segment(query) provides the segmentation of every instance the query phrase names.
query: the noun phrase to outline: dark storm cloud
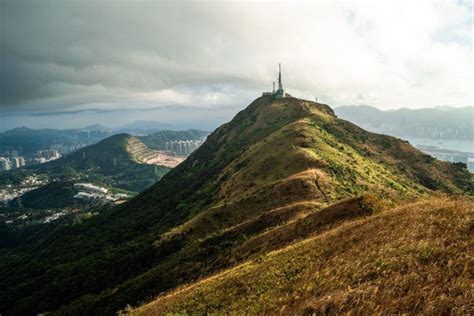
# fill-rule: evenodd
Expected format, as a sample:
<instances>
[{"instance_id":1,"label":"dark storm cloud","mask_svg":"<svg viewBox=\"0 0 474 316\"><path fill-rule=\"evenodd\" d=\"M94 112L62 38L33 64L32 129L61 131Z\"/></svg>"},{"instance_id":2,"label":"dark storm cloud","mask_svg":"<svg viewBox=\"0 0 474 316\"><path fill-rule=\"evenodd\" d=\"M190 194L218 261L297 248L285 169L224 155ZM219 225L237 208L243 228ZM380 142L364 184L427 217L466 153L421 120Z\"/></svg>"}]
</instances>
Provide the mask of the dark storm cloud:
<instances>
[{"instance_id":1,"label":"dark storm cloud","mask_svg":"<svg viewBox=\"0 0 474 316\"><path fill-rule=\"evenodd\" d=\"M110 111L114 106L136 108L143 103L152 108L158 105L218 105L234 103L271 87L277 61L283 61L287 86L303 97L326 96L328 102L341 103L359 102L381 105L431 106L435 102L457 105L471 100L468 62L473 57L469 47L432 42L434 32L444 29L444 39L455 33L464 38L465 9L454 2L445 2L441 5L425 2L414 5L409 2L388 7L327 2L307 3L251 3L168 1L143 2L139 1L4 1L0 2L0 111L81 111L92 108ZM404 25L399 26L398 15L405 16ZM450 80L454 76L460 80Z\"/></svg>"},{"instance_id":2,"label":"dark storm cloud","mask_svg":"<svg viewBox=\"0 0 474 316\"><path fill-rule=\"evenodd\" d=\"M209 19L213 12L201 10L199 4L142 3L138 6L131 2L44 2L8 1L2 3L2 48L0 85L2 89L0 102L4 106L19 104L38 99L66 95L75 98L87 95L100 95L104 93L122 96L132 93L148 92L170 87L192 88L196 85L238 83L241 79L230 73L222 73L213 62L213 55L219 53L219 47L213 46L213 41L221 41L224 37L219 35L219 18ZM200 49L198 43L208 46L208 49ZM193 24L189 23L192 16Z\"/></svg>"}]
</instances>

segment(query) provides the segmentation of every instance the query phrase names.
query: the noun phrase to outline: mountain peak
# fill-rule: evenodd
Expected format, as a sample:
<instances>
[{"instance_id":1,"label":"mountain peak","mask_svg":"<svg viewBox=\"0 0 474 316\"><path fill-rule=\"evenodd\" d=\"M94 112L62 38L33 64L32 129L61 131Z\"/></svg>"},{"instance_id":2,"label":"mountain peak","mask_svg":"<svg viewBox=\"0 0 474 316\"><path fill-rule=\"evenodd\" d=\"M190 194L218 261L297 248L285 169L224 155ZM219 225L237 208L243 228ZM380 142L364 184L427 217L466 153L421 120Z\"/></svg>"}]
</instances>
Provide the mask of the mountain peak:
<instances>
[{"instance_id":1,"label":"mountain peak","mask_svg":"<svg viewBox=\"0 0 474 316\"><path fill-rule=\"evenodd\" d=\"M290 115L297 113L301 115L315 114L335 118L336 116L332 108L328 105L298 98L290 96L283 98L275 98L272 96L262 96L253 101L244 111L248 110L250 111L254 108L262 110L269 108L275 111L275 113L268 113L271 114L279 114L282 116L287 117Z\"/></svg>"},{"instance_id":2,"label":"mountain peak","mask_svg":"<svg viewBox=\"0 0 474 316\"><path fill-rule=\"evenodd\" d=\"M14 288L18 294L14 299L4 300L0 308L14 314L49 311L55 311L59 314L71 314L79 310L85 314L112 314L129 304L133 305L197 279L259 257L269 251L286 247L293 242L338 226L343 222L430 195L436 191L451 193L474 193L473 176L461 165L439 161L413 148L408 142L392 137L371 133L337 117L328 105L290 97L276 99L271 96L263 96L254 101L230 121L215 130L199 148L151 187L128 202L50 243L42 251L58 262L56 270L45 257L37 256L29 260L34 266L15 267L18 276L11 279L5 288ZM71 284L75 284L74 292L61 291ZM40 271L43 266L50 270Z\"/></svg>"}]
</instances>

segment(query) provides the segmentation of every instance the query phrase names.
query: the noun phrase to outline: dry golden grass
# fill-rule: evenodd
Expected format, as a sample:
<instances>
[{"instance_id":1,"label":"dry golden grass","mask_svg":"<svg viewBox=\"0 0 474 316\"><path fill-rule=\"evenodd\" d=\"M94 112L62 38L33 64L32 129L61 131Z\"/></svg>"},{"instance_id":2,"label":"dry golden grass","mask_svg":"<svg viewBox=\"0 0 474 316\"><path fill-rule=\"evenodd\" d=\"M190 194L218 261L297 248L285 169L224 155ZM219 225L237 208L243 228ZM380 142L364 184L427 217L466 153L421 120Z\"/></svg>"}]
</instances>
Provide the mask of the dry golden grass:
<instances>
[{"instance_id":1,"label":"dry golden grass","mask_svg":"<svg viewBox=\"0 0 474 316\"><path fill-rule=\"evenodd\" d=\"M248 262L208 278L178 289L159 299L130 312L135 315L157 315L169 313L205 314L209 313L224 314L342 314L348 313L361 315L376 314L396 314L400 313L440 315L449 313L466 315L474 313L473 305L474 239L474 201L469 198L457 198L437 197L389 210L366 218L344 223L338 227Z\"/></svg>"},{"instance_id":2,"label":"dry golden grass","mask_svg":"<svg viewBox=\"0 0 474 316\"><path fill-rule=\"evenodd\" d=\"M342 201L321 209L317 209L296 220L288 222L283 225L274 227L245 241L242 245L235 247L232 252L235 257L240 258L248 258L258 256L267 252L281 248L295 241L305 239L312 235L318 234L324 231L335 227L346 221L362 217L369 216L381 211L384 207L381 202L372 196L368 195L364 195L356 198L348 199Z\"/></svg>"},{"instance_id":3,"label":"dry golden grass","mask_svg":"<svg viewBox=\"0 0 474 316\"><path fill-rule=\"evenodd\" d=\"M284 249L287 245L345 224L343 222L370 215L354 207L343 209L331 208L334 203L370 193L379 201L376 210L390 208L430 196L437 190L460 193L466 188L471 190L472 184L462 170L449 164L434 161L405 142L395 138L369 133L345 121L337 119L324 105L293 99L271 101L262 99L255 102L233 120L214 133L219 155L225 157L230 150L239 149L239 153L222 168L213 183L216 189L213 203L189 216L186 220L160 237L155 244L157 252L165 252L171 248L176 250L173 256L180 259L167 273L168 279L179 280L180 284L208 276L255 258L267 258L266 254L277 249ZM261 307L246 304L217 307L213 305L212 295L205 294L205 303L196 298L201 309L189 302L169 310L178 311L185 309L199 312L216 311L275 311L272 306L284 306L279 302ZM250 294L266 302L266 295L259 296L257 290ZM183 271L189 266L197 267L186 275ZM216 295L216 300L224 300L225 296Z\"/></svg>"}]
</instances>

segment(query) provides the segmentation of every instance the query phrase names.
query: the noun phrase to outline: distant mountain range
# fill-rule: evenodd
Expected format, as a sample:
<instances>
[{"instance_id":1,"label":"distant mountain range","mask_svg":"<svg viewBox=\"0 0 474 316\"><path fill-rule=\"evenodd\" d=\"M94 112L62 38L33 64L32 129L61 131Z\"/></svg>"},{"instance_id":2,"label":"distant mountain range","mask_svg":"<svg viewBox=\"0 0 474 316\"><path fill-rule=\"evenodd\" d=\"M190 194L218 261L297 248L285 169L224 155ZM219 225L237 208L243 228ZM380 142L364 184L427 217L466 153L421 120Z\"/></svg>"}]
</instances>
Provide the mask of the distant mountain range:
<instances>
[{"instance_id":1,"label":"distant mountain range","mask_svg":"<svg viewBox=\"0 0 474 316\"><path fill-rule=\"evenodd\" d=\"M335 108L335 113L340 117L355 123L371 131L381 133L388 134L400 137L414 137L438 139L474 140L474 107L465 107L461 108L447 107L441 107L421 109L402 109L390 111L382 111L370 106L344 106Z\"/></svg>"},{"instance_id":2,"label":"distant mountain range","mask_svg":"<svg viewBox=\"0 0 474 316\"><path fill-rule=\"evenodd\" d=\"M353 312L370 315L379 313L398 314L406 313L441 314L450 311L468 315L471 279L467 270L471 246L469 217L474 205L467 195L474 194L474 176L466 170L465 165L443 162L421 152L402 139L372 133L336 116L330 106L294 98L275 99L270 96L258 98L226 124L215 130L193 154L149 188L126 203L105 211L79 224L62 225L35 235L35 239L0 256L0 313L20 315L48 312L57 315L113 315L152 300L131 313L138 315L193 314L336 314ZM69 164L59 164L90 171L104 163L103 177L121 168L110 161L121 153L127 136L118 136L101 145L101 155L77 153Z\"/></svg>"},{"instance_id":3,"label":"distant mountain range","mask_svg":"<svg viewBox=\"0 0 474 316\"><path fill-rule=\"evenodd\" d=\"M122 132L134 133L135 132L146 132L147 134L155 132L162 130L173 130L174 128L172 124L163 123L155 121L137 121L130 123L114 129L114 130Z\"/></svg>"},{"instance_id":4,"label":"distant mountain range","mask_svg":"<svg viewBox=\"0 0 474 316\"><path fill-rule=\"evenodd\" d=\"M100 125L93 125L78 129L67 129L63 130L53 129L32 129L25 127L21 127L0 133L0 157L3 150L6 151L13 149L19 151L20 155L34 156L38 150L49 149L53 146L58 145L62 147L73 147L79 145L89 145L94 144L103 139L112 135L124 133L129 134L137 134L143 136L147 136L143 140L153 147L158 149L162 149L154 145L152 139L163 139L176 140L176 138L185 139L198 139L201 135L204 136L210 133L206 131L196 130L191 130L188 132L167 130L168 124L151 121L138 121L133 123L125 125L121 128L113 129ZM169 136L151 135L161 131L165 133Z\"/></svg>"},{"instance_id":5,"label":"distant mountain range","mask_svg":"<svg viewBox=\"0 0 474 316\"><path fill-rule=\"evenodd\" d=\"M74 130L78 130L95 131L109 131L113 130L105 126L98 124L93 124L95 125L90 125L82 128L76 129Z\"/></svg>"}]
</instances>

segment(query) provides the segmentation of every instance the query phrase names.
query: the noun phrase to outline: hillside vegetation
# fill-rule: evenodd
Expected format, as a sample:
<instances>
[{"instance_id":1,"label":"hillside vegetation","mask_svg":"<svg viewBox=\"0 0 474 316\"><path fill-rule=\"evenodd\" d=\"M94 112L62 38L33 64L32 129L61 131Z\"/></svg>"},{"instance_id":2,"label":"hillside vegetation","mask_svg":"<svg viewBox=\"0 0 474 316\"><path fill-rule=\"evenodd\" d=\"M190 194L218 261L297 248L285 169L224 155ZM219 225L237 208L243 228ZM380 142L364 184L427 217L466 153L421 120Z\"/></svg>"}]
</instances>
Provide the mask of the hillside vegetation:
<instances>
[{"instance_id":1,"label":"hillside vegetation","mask_svg":"<svg viewBox=\"0 0 474 316\"><path fill-rule=\"evenodd\" d=\"M116 134L94 145L86 147L62 158L51 162L39 165L37 170L40 172L44 171L56 176L80 176L85 175L89 181L109 184L113 186L131 191L140 192L152 184L165 173L170 169L166 167L149 165L140 163L134 159L133 155L127 150L128 141L131 136L127 134Z\"/></svg>"},{"instance_id":2,"label":"hillside vegetation","mask_svg":"<svg viewBox=\"0 0 474 316\"><path fill-rule=\"evenodd\" d=\"M157 166L140 163L128 149L127 145L133 137L127 134L118 134L109 137L96 144L82 148L74 152L59 159L47 162L43 164L29 166L24 169L14 170L4 173L0 177L0 183L18 182L25 176L34 173L41 175L46 175L52 179L63 180L67 181L73 179L80 181L88 181L107 185L131 191L140 192L151 185L170 169L164 166Z\"/></svg>"},{"instance_id":3,"label":"hillside vegetation","mask_svg":"<svg viewBox=\"0 0 474 316\"><path fill-rule=\"evenodd\" d=\"M474 243L472 236L474 205L473 199L460 199L432 198L362 219L349 222L330 230L242 264L208 278L178 289L132 312L131 315L191 314L301 314L307 315L334 314L376 314L381 312L389 314L422 314L431 315L454 314L471 314L474 310L471 304L474 298L472 290Z\"/></svg>"},{"instance_id":4,"label":"hillside vegetation","mask_svg":"<svg viewBox=\"0 0 474 316\"><path fill-rule=\"evenodd\" d=\"M0 311L17 314L23 314L53 311L57 314L113 314L129 304L135 306L180 286L223 271L249 265L275 250L299 249L298 243L324 234L359 221L370 223L371 217L380 220L389 209L441 193L454 195L474 193L473 177L462 164L442 162L422 153L400 139L371 133L336 117L330 106L294 98L275 100L270 96L257 99L230 122L221 126L207 138L206 142L182 163L168 173L157 183L127 203L84 222L52 233L49 237L38 241L35 250L20 249L4 258L0 271L4 286L0 291ZM274 292L265 292L265 287L253 293L242 291L241 302L238 288L234 294L241 303L255 299L255 304ZM292 273L288 273L288 284L281 283L282 292L292 286ZM301 252L287 253L288 262L299 259ZM169 310L192 310L178 302L176 309L170 305ZM273 266L269 260L261 269L271 273ZM202 296L201 306L213 301L213 297ZM249 311L267 310L248 303ZM216 302L224 293L215 292ZM321 253L330 256L327 248ZM233 305L237 311L246 310Z\"/></svg>"},{"instance_id":5,"label":"hillside vegetation","mask_svg":"<svg viewBox=\"0 0 474 316\"><path fill-rule=\"evenodd\" d=\"M80 204L81 200L74 199L74 195L78 192L74 188L73 182L54 181L38 188L22 194L20 198L17 198L10 203L17 207L21 200L21 206L28 208L36 209L59 208L63 208L72 206L76 204Z\"/></svg>"}]
</instances>

